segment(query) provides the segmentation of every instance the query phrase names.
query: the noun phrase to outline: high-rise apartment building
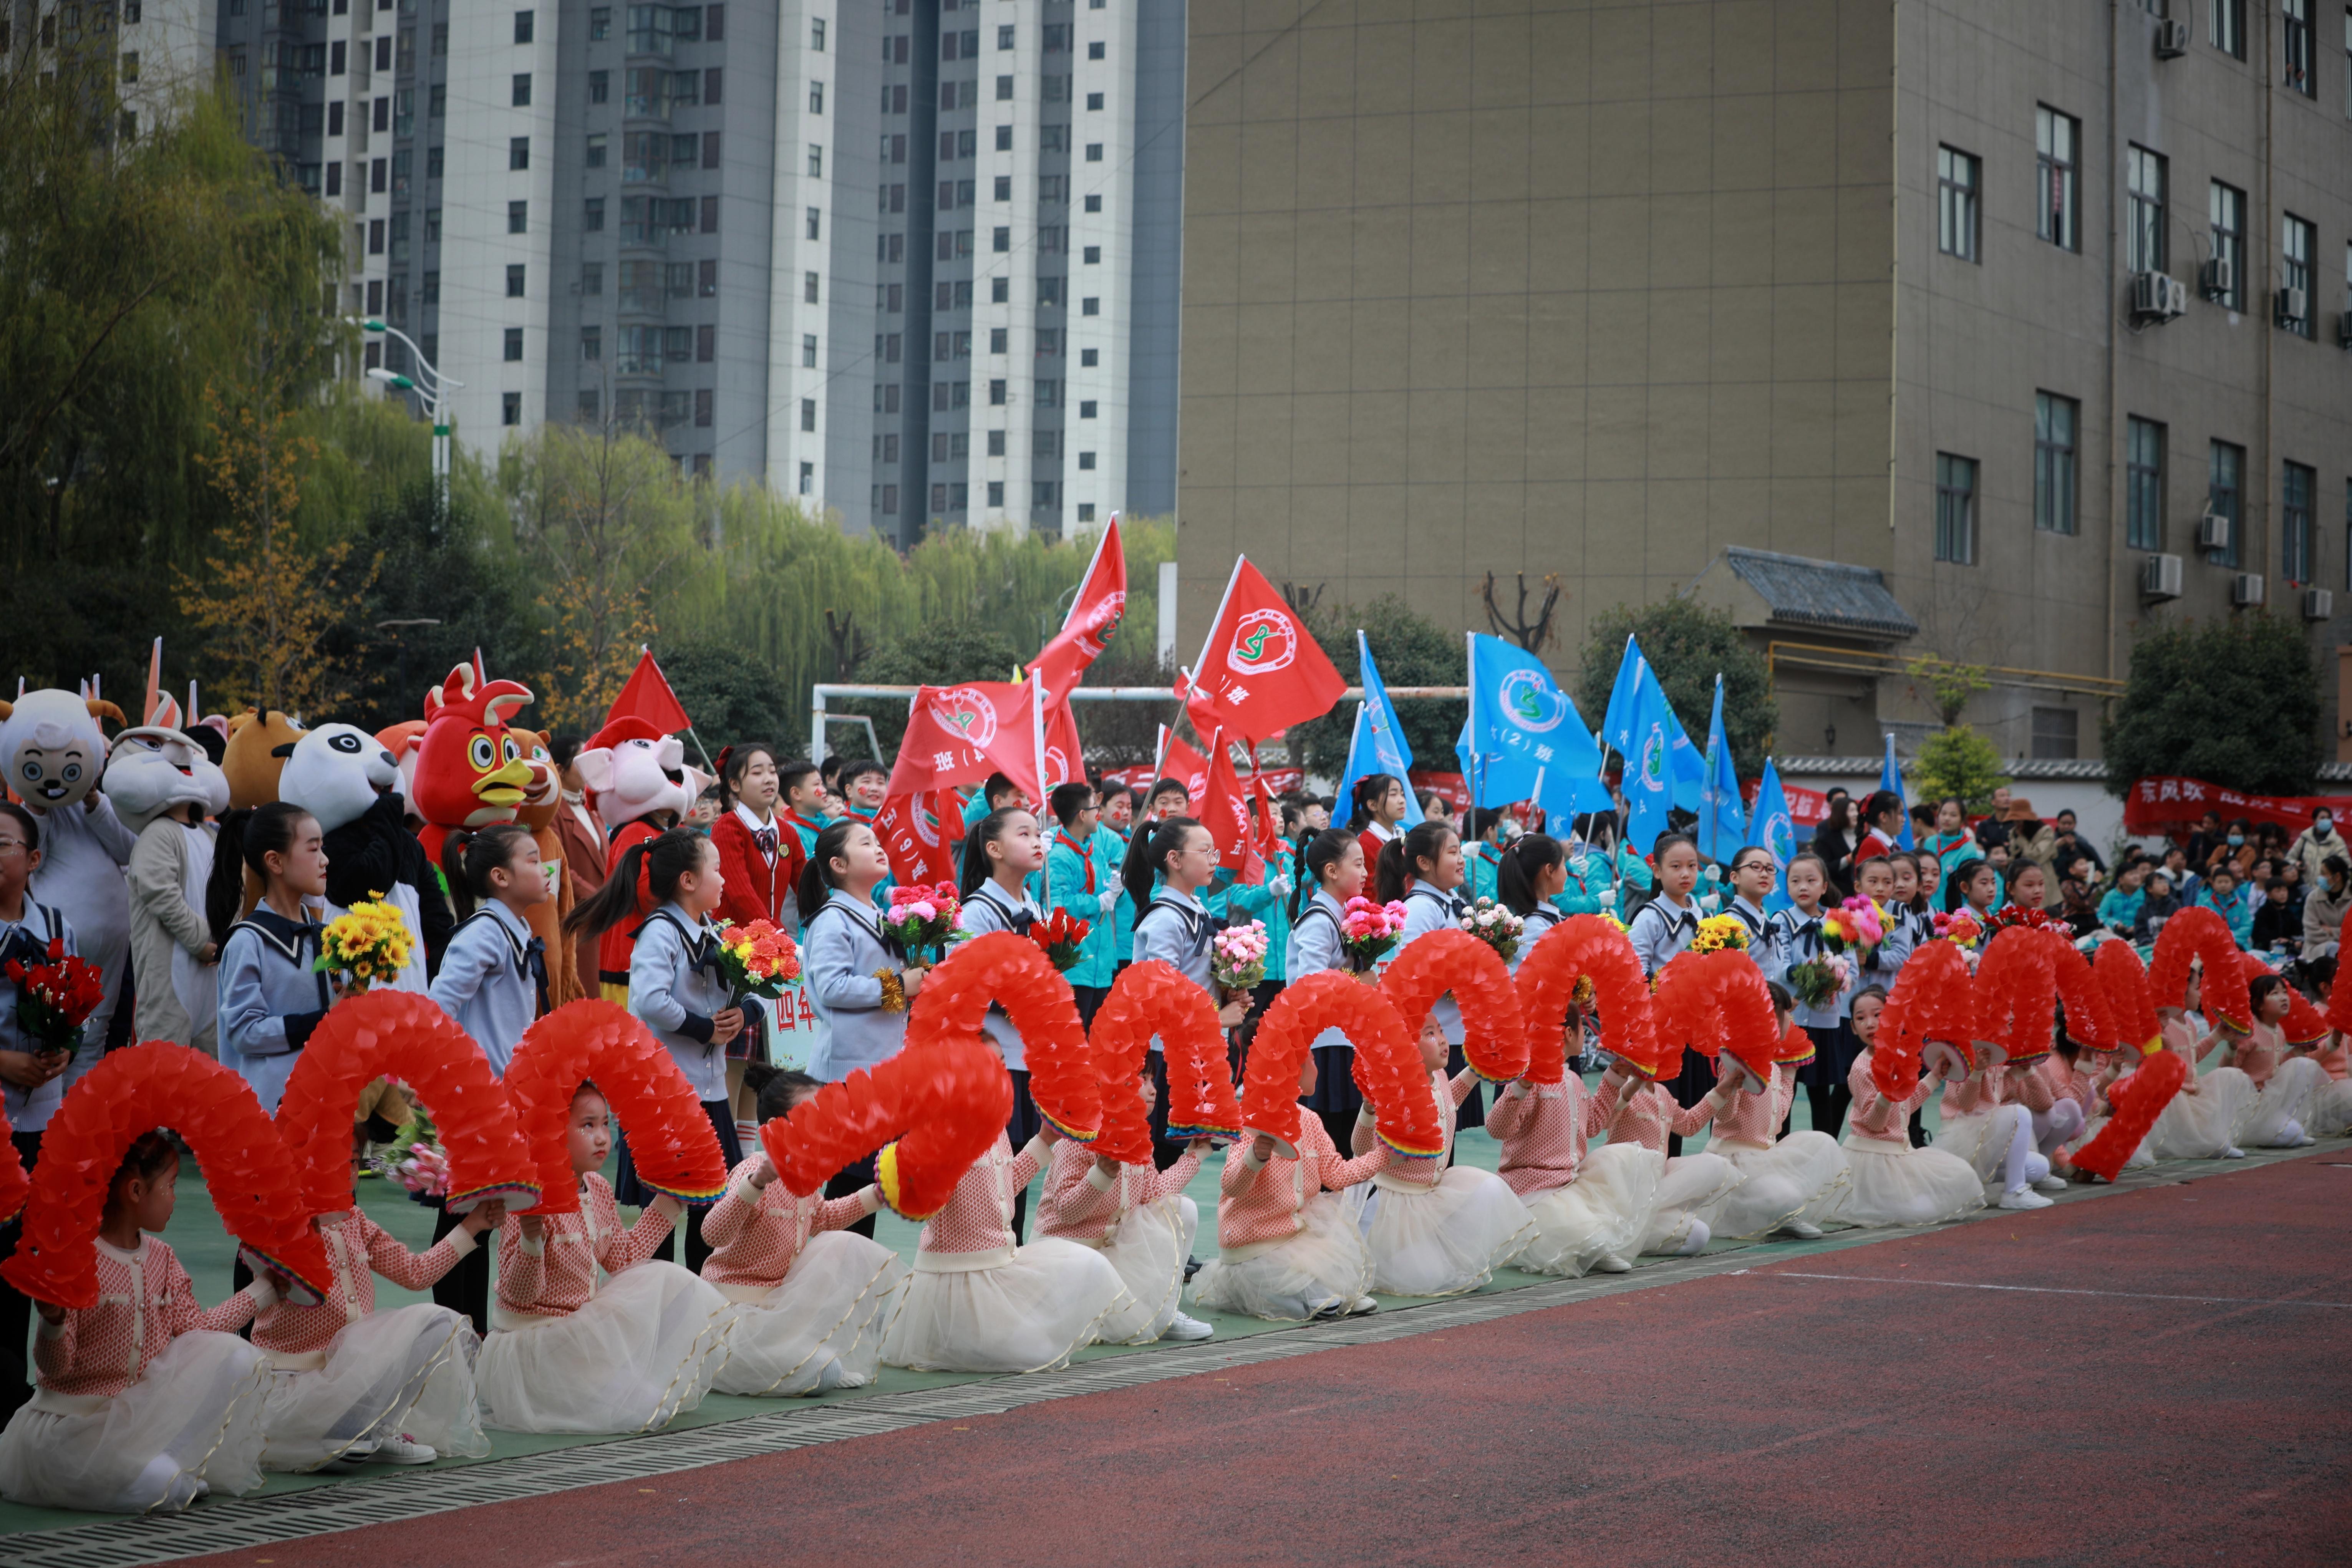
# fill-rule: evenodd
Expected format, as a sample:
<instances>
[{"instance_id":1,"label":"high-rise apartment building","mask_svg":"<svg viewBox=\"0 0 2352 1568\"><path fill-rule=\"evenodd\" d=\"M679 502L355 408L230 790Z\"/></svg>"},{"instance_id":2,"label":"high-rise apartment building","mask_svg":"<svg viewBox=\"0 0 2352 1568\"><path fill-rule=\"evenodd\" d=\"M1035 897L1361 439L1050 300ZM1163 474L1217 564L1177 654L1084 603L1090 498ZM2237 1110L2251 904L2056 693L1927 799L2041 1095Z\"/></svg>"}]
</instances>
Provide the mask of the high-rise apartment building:
<instances>
[{"instance_id":1,"label":"high-rise apartment building","mask_svg":"<svg viewBox=\"0 0 2352 1568\"><path fill-rule=\"evenodd\" d=\"M1171 507L1183 29L1181 0L868 0L680 5L541 0L482 8L437 0L214 0L226 68L244 92L257 139L350 226L350 307L403 330L456 382L451 408L459 438L485 452L549 419L646 427L693 474L758 478L906 543L934 524L1061 529L1127 510ZM390 341L368 355L404 370L405 350Z\"/></svg>"},{"instance_id":2,"label":"high-rise apartment building","mask_svg":"<svg viewBox=\"0 0 2352 1568\"><path fill-rule=\"evenodd\" d=\"M1623 0L1589 5L1505 0L1390 11L1195 6L1186 167L1181 553L1188 578L1221 582L1235 552L1345 602L1398 591L1448 626L1480 625L1486 574L1562 574L1562 665L1577 660L1589 616L1696 589L1747 615L1775 656L1783 752L1876 751L1878 732L1937 720L1904 661L1922 652L2005 668L1969 712L2009 756L2095 757L2103 701L2147 629L2263 606L2308 624L2315 644L2346 641L2352 554L2352 14L2315 0L2031 5L1985 0ZM1213 597L1186 597L1187 637L1199 637Z\"/></svg>"}]
</instances>

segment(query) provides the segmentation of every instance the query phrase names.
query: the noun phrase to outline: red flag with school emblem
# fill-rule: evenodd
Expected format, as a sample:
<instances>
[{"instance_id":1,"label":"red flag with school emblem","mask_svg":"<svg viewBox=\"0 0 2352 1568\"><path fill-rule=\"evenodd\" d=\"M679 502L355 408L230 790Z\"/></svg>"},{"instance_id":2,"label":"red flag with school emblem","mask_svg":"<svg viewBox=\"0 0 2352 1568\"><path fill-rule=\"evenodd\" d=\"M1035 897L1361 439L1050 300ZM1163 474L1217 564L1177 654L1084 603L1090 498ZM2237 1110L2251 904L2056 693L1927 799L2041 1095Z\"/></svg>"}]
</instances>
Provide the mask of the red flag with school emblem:
<instances>
[{"instance_id":1,"label":"red flag with school emblem","mask_svg":"<svg viewBox=\"0 0 2352 1568\"><path fill-rule=\"evenodd\" d=\"M1159 756L1153 782L1163 778L1175 780L1184 785L1188 797L1187 813L1198 818L1201 815L1207 786L1208 763L1199 752L1177 737L1164 725L1160 728Z\"/></svg>"},{"instance_id":2,"label":"red flag with school emblem","mask_svg":"<svg viewBox=\"0 0 2352 1568\"><path fill-rule=\"evenodd\" d=\"M918 690L887 790L887 797L932 792L955 784L982 783L999 771L1032 799L1041 798L1033 703L1035 683L970 682L950 687L921 687Z\"/></svg>"},{"instance_id":3,"label":"red flag with school emblem","mask_svg":"<svg viewBox=\"0 0 2352 1568\"><path fill-rule=\"evenodd\" d=\"M1045 680L1050 705L1066 705L1067 694L1115 635L1127 602L1127 576L1118 524L1115 517L1100 534L1094 555L1060 631L1044 646L1029 666L1031 674Z\"/></svg>"},{"instance_id":4,"label":"red flag with school emblem","mask_svg":"<svg viewBox=\"0 0 2352 1568\"><path fill-rule=\"evenodd\" d=\"M1082 744L1070 703L1066 700L1054 700L1049 698L1044 737L1044 786L1048 791L1072 780L1085 782L1087 778Z\"/></svg>"},{"instance_id":5,"label":"red flag with school emblem","mask_svg":"<svg viewBox=\"0 0 2352 1568\"><path fill-rule=\"evenodd\" d=\"M1348 684L1281 595L1245 558L1239 558L1198 663L1177 686L1198 731L1221 726L1231 735L1255 743L1293 724L1321 717L1339 701Z\"/></svg>"},{"instance_id":6,"label":"red flag with school emblem","mask_svg":"<svg viewBox=\"0 0 2352 1568\"><path fill-rule=\"evenodd\" d=\"M1202 823L1213 834L1221 867L1233 872L1240 882L1255 885L1264 881L1266 868L1258 848L1256 828L1222 732L1212 736L1205 776L1205 796L1195 808Z\"/></svg>"},{"instance_id":7,"label":"red flag with school emblem","mask_svg":"<svg viewBox=\"0 0 2352 1568\"><path fill-rule=\"evenodd\" d=\"M894 878L902 884L929 884L957 879L958 844L963 836L963 824L952 791L944 790L934 793L887 796L872 824L888 856Z\"/></svg>"}]
</instances>

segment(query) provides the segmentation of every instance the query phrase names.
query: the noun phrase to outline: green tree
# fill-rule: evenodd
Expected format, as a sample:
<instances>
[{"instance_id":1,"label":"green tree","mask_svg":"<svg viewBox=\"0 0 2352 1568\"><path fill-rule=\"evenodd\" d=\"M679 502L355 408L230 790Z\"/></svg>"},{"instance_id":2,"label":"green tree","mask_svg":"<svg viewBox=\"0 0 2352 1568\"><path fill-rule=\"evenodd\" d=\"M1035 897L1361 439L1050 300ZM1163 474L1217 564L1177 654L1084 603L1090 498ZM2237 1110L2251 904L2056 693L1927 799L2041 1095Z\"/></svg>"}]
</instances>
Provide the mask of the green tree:
<instances>
[{"instance_id":1,"label":"green tree","mask_svg":"<svg viewBox=\"0 0 2352 1568\"><path fill-rule=\"evenodd\" d=\"M1910 784L1914 800L1932 804L1948 796L1959 798L1970 813L1989 809L1993 790L2013 781L2000 771L2000 756L1991 742L1967 725L1951 724L1923 744L1913 764Z\"/></svg>"},{"instance_id":2,"label":"green tree","mask_svg":"<svg viewBox=\"0 0 2352 1568\"><path fill-rule=\"evenodd\" d=\"M2141 776L2179 773L2252 794L2298 795L2311 792L2318 760L2319 689L2311 646L2298 624L2265 612L2164 627L2142 638L2133 649L2126 689L2103 728L2109 792L2122 797Z\"/></svg>"},{"instance_id":3,"label":"green tree","mask_svg":"<svg viewBox=\"0 0 2352 1568\"><path fill-rule=\"evenodd\" d=\"M926 626L891 642L871 658L859 679L880 685L940 685L971 680L1007 681L1023 653L1004 633L970 623L947 622ZM840 703L839 710L870 716L887 756L894 756L907 724L908 704L902 700L874 699ZM851 755L862 751L862 742L851 742L845 729L840 750Z\"/></svg>"},{"instance_id":4,"label":"green tree","mask_svg":"<svg viewBox=\"0 0 2352 1568\"><path fill-rule=\"evenodd\" d=\"M1303 611L1308 626L1342 676L1354 685L1361 679L1356 632L1361 628L1386 687L1462 686L1465 681L1466 646L1462 635L1412 609L1401 596L1388 594L1363 606L1328 608L1316 605ZM1418 769L1451 773L1460 768L1454 747L1467 712L1464 701L1450 700L1407 700L1395 702L1399 722ZM1355 718L1355 703L1343 701L1323 717L1289 730L1292 758L1309 772L1337 779L1344 770Z\"/></svg>"},{"instance_id":5,"label":"green tree","mask_svg":"<svg viewBox=\"0 0 2352 1568\"><path fill-rule=\"evenodd\" d=\"M1589 623L1575 699L1587 724L1597 729L1603 720L1629 635L1636 637L1678 719L1696 744L1705 747L1717 674L1723 676L1725 727L1738 773L1749 778L1760 773L1777 721L1777 706L1767 665L1729 616L1687 598L1670 598L1639 607L1621 604L1595 615Z\"/></svg>"},{"instance_id":6,"label":"green tree","mask_svg":"<svg viewBox=\"0 0 2352 1568\"><path fill-rule=\"evenodd\" d=\"M696 732L714 758L722 745L758 740L780 749L787 756L802 754L806 748L806 715L795 716L780 706L778 689L767 668L733 644L700 636L657 642L655 650L665 676L692 720Z\"/></svg>"}]
</instances>

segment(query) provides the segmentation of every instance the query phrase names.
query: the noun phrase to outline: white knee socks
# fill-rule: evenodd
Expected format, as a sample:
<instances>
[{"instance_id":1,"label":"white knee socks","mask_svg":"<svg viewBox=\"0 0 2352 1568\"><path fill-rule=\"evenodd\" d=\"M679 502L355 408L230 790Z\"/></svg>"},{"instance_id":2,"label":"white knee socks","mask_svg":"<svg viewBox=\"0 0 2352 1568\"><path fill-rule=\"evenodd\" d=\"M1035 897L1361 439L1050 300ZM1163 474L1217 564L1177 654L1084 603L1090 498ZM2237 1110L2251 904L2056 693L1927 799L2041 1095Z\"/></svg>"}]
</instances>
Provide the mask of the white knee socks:
<instances>
[{"instance_id":1,"label":"white knee socks","mask_svg":"<svg viewBox=\"0 0 2352 1568\"><path fill-rule=\"evenodd\" d=\"M2046 1158L2054 1157L2059 1149L2080 1135L2085 1124L2084 1113L2079 1103L2072 1099L2059 1099L2047 1111L2034 1112L2032 1119L2035 1143L2041 1154Z\"/></svg>"}]
</instances>

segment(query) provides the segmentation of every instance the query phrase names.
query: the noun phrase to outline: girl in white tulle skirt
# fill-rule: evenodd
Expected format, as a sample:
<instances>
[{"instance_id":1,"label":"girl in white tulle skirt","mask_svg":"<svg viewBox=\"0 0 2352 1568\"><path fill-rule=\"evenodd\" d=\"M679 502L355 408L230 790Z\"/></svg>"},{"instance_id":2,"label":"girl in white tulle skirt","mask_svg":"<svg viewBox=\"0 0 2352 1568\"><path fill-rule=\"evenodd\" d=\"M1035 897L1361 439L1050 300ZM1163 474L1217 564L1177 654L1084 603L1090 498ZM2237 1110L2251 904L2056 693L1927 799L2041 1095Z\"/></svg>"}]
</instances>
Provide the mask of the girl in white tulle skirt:
<instances>
[{"instance_id":1,"label":"girl in white tulle skirt","mask_svg":"<svg viewBox=\"0 0 2352 1568\"><path fill-rule=\"evenodd\" d=\"M621 1226L612 1188L598 1173L610 1149L610 1119L606 1102L593 1087L583 1086L572 1106L569 1135L572 1166L581 1183L579 1211L552 1216L507 1215L501 1225L493 1328L478 1362L478 1386L486 1426L530 1432L615 1434L657 1430L700 1403L725 1359L724 1299L710 1285L681 1268L649 1258L675 1225L682 1205L667 1194L657 1196L631 1228Z\"/></svg>"},{"instance_id":2,"label":"girl in white tulle skirt","mask_svg":"<svg viewBox=\"0 0 2352 1568\"><path fill-rule=\"evenodd\" d=\"M923 1225L912 1278L886 1337L881 1361L919 1370L1022 1373L1058 1369L1076 1350L1094 1342L1104 1318L1129 1298L1118 1272L1102 1254L1069 1241L1045 1237L1017 1247L1013 1230L1013 1201L1045 1163L1054 1132L1044 1130L1015 1155L1004 1135L961 1178L946 1205Z\"/></svg>"},{"instance_id":3,"label":"girl in white tulle skirt","mask_svg":"<svg viewBox=\"0 0 2352 1568\"><path fill-rule=\"evenodd\" d=\"M1479 1079L1466 1068L1451 1081L1443 1074L1451 1047L1433 1012L1424 1023L1418 1044L1442 1133L1442 1152L1433 1157L1400 1159L1348 1194L1371 1263L1374 1289L1404 1296L1443 1296L1473 1290L1491 1279L1495 1268L1511 1260L1534 1235L1533 1222L1516 1193L1496 1174L1475 1168L1444 1163L1451 1153L1457 1108ZM1360 1113L1351 1142L1358 1155L1379 1146L1372 1107L1368 1103Z\"/></svg>"},{"instance_id":4,"label":"girl in white tulle skirt","mask_svg":"<svg viewBox=\"0 0 2352 1568\"><path fill-rule=\"evenodd\" d=\"M1841 1142L1846 1157L1849 1185L1836 1217L1861 1227L1922 1226L1941 1223L1983 1207L1983 1186L1974 1168L1941 1147L1913 1148L1908 1138L1908 1121L1941 1081L1938 1071L1925 1072L1914 1091L1900 1100L1888 1100L1872 1077L1873 1046L1886 997L1882 988L1873 985L1856 994L1852 1005L1851 1025L1863 1047L1847 1080L1853 1100Z\"/></svg>"},{"instance_id":5,"label":"girl in white tulle skirt","mask_svg":"<svg viewBox=\"0 0 2352 1568\"><path fill-rule=\"evenodd\" d=\"M2236 1130L2236 1142L2246 1147L2301 1147L2316 1142L2305 1130L2305 1119L2328 1079L2325 1070L2310 1055L2288 1055L2280 1030L2291 1002L2287 980L2274 973L2255 976L2249 984L2254 1015L2250 1034L2231 1041L2231 1064L2242 1069L2256 1088L2257 1097Z\"/></svg>"},{"instance_id":6,"label":"girl in white tulle skirt","mask_svg":"<svg viewBox=\"0 0 2352 1568\"><path fill-rule=\"evenodd\" d=\"M702 1236L714 1248L700 1272L726 1300L726 1359L712 1385L720 1393L759 1395L803 1395L869 1384L877 1374L883 1337L905 1291L908 1269L894 1251L845 1228L879 1209L880 1198L873 1185L830 1201L818 1193L797 1197L779 1183L767 1155L761 1152L735 1167L725 1194L703 1219ZM806 1074L753 1066L761 1123L786 1115L819 1085Z\"/></svg>"},{"instance_id":7,"label":"girl in white tulle skirt","mask_svg":"<svg viewBox=\"0 0 2352 1568\"><path fill-rule=\"evenodd\" d=\"M1588 1094L1579 1075L1565 1071L1558 1084L1540 1084L1522 1078L1503 1089L1486 1117L1486 1127L1501 1146L1497 1174L1526 1204L1534 1231L1514 1265L1526 1270L1578 1278L1590 1271L1626 1272L1649 1222L1663 1169L1647 1151L1633 1143L1588 1148L1588 1140L1601 1131L1608 1109L1601 1099ZM1614 1069L1607 1086L1612 1103L1623 1087L1623 1069Z\"/></svg>"},{"instance_id":8,"label":"girl in white tulle skirt","mask_svg":"<svg viewBox=\"0 0 2352 1568\"><path fill-rule=\"evenodd\" d=\"M2197 1013L2201 1002L2201 978L2193 969L2187 982L2181 1005L2158 1007L2164 1047L2183 1058L2189 1070L2182 1089L2163 1108L2153 1128L2136 1153L2146 1153L2150 1160L2243 1158L2236 1135L2251 1110L2257 1090L2240 1068L2225 1066L2200 1075L2199 1063L2216 1044L2211 1034L2202 1029Z\"/></svg>"},{"instance_id":9,"label":"girl in white tulle skirt","mask_svg":"<svg viewBox=\"0 0 2352 1568\"><path fill-rule=\"evenodd\" d=\"M1663 1082L1637 1078L1626 1080L1624 1090L1613 1094L1605 1079L1600 1097L1606 1113L1608 1146L1638 1146L1651 1157L1659 1172L1654 1202L1636 1247L1644 1255L1693 1256L1703 1250L1713 1235L1702 1213L1746 1179L1727 1158L1711 1151L1667 1158L1664 1150L1668 1132L1688 1137L1706 1128L1730 1095L1723 1085L1694 1107L1681 1108Z\"/></svg>"},{"instance_id":10,"label":"girl in white tulle skirt","mask_svg":"<svg viewBox=\"0 0 2352 1568\"><path fill-rule=\"evenodd\" d=\"M30 1506L127 1513L177 1511L209 1492L241 1494L261 1484L262 1413L268 1373L262 1353L234 1332L279 1295L266 1278L207 1312L198 1308L190 1279L169 1246L145 1232L163 1230L173 1213L179 1161L167 1137L150 1131L135 1141L111 1183L96 1241L99 1299L89 1308L68 1309L39 1301L32 1350L38 1386L0 1435L0 1496Z\"/></svg>"},{"instance_id":11,"label":"girl in white tulle skirt","mask_svg":"<svg viewBox=\"0 0 2352 1568\"><path fill-rule=\"evenodd\" d=\"M1848 1180L1846 1158L1836 1141L1822 1131L1798 1131L1775 1138L1793 1102L1797 1070L1815 1058L1811 1034L1790 1026L1790 994L1775 983L1771 984L1780 1037L1769 1084L1758 1083L1727 1048L1719 1053L1720 1091L1729 1089L1729 1101L1716 1113L1709 1152L1720 1153L1744 1179L1700 1214L1715 1237L1746 1239L1782 1231L1802 1239L1815 1238L1843 1200Z\"/></svg>"},{"instance_id":12,"label":"girl in white tulle skirt","mask_svg":"<svg viewBox=\"0 0 2352 1568\"><path fill-rule=\"evenodd\" d=\"M1066 1140L1055 1144L1036 1217L1037 1235L1069 1241L1100 1251L1119 1275L1128 1297L1097 1324L1097 1338L1105 1342L1139 1344L1160 1340L1194 1341L1212 1337L1213 1328L1179 1310L1185 1269L1198 1234L1197 1204L1184 1192L1212 1144L1204 1138L1194 1138L1169 1170L1158 1171L1150 1161L1122 1163ZM1139 1078L1139 1089L1147 1119L1156 1100L1156 1089L1148 1071Z\"/></svg>"}]
</instances>

